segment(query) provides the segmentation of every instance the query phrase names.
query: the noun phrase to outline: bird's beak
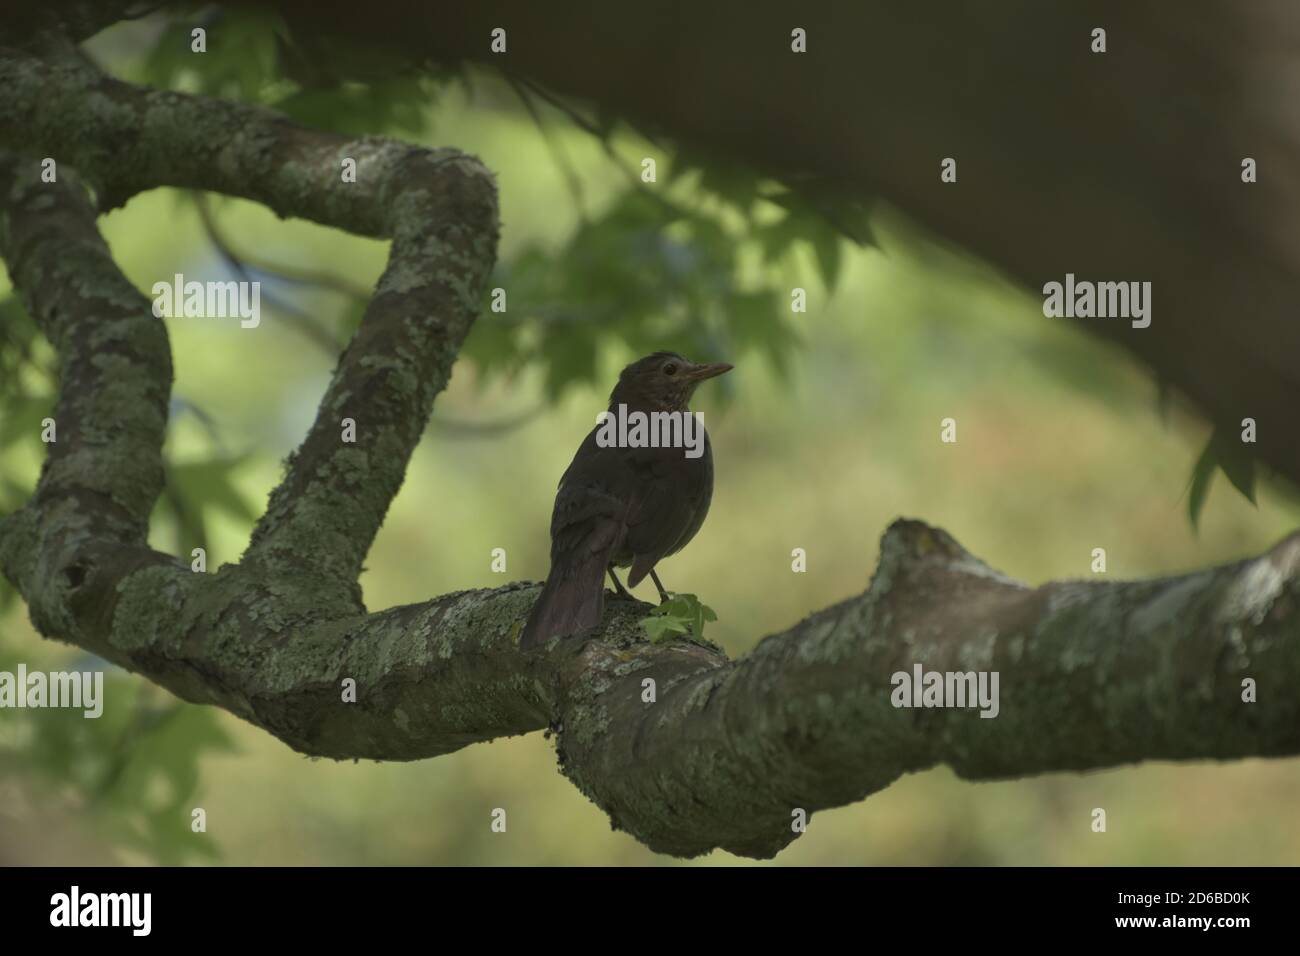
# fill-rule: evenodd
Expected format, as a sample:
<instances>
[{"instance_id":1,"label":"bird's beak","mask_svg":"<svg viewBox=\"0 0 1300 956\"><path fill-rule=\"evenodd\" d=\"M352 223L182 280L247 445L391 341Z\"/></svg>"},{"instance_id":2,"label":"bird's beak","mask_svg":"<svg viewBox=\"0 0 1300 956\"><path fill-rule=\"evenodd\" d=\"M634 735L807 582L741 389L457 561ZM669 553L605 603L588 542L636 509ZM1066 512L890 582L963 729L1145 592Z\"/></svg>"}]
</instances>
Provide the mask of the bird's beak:
<instances>
[{"instance_id":1,"label":"bird's beak","mask_svg":"<svg viewBox=\"0 0 1300 956\"><path fill-rule=\"evenodd\" d=\"M727 363L714 363L712 364L702 364L693 366L688 372L688 376L691 381L701 381L721 375L731 370L733 366Z\"/></svg>"}]
</instances>

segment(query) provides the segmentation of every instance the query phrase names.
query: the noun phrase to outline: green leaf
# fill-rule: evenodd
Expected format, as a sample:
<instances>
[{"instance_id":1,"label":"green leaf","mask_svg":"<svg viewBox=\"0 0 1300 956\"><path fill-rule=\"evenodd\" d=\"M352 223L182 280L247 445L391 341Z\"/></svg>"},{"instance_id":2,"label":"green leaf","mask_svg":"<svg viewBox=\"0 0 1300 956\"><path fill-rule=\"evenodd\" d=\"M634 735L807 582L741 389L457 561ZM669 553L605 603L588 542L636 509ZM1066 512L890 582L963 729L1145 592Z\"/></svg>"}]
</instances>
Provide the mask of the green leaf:
<instances>
[{"instance_id":1,"label":"green leaf","mask_svg":"<svg viewBox=\"0 0 1300 956\"><path fill-rule=\"evenodd\" d=\"M685 633L689 630L689 624L685 620L673 617L663 616L652 616L645 618L641 622L645 628L652 642L658 643L676 634Z\"/></svg>"},{"instance_id":2,"label":"green leaf","mask_svg":"<svg viewBox=\"0 0 1300 956\"><path fill-rule=\"evenodd\" d=\"M700 184L701 188L714 193L724 201L748 218L751 214L754 206L761 197L759 176L742 166L720 164L715 162L704 166Z\"/></svg>"},{"instance_id":3,"label":"green leaf","mask_svg":"<svg viewBox=\"0 0 1300 956\"><path fill-rule=\"evenodd\" d=\"M801 237L803 231L798 217L792 214L787 214L779 220L755 230L755 235L759 239L763 252L763 261L765 265L778 261L786 254L795 241Z\"/></svg>"},{"instance_id":4,"label":"green leaf","mask_svg":"<svg viewBox=\"0 0 1300 956\"><path fill-rule=\"evenodd\" d=\"M821 275L827 289L833 291L839 278L841 263L841 250L838 235L830 230L824 230L814 234L811 241L816 255Z\"/></svg>"},{"instance_id":5,"label":"green leaf","mask_svg":"<svg viewBox=\"0 0 1300 956\"><path fill-rule=\"evenodd\" d=\"M1256 477L1255 460L1247 451L1245 443L1230 439L1219 442L1218 460L1220 468L1234 487L1253 504L1257 504L1255 496L1255 483Z\"/></svg>"},{"instance_id":6,"label":"green leaf","mask_svg":"<svg viewBox=\"0 0 1300 956\"><path fill-rule=\"evenodd\" d=\"M657 643L677 634L690 634L697 639L703 639L705 623L717 621L717 616L713 609L701 602L694 593L674 593L671 597L640 622L644 626L652 641Z\"/></svg>"},{"instance_id":7,"label":"green leaf","mask_svg":"<svg viewBox=\"0 0 1300 956\"><path fill-rule=\"evenodd\" d=\"M1254 459L1243 442L1237 441L1235 429L1217 425L1192 471L1188 499L1188 512L1192 526L1196 529L1214 473L1220 469L1236 489L1253 504L1257 504L1255 495L1256 468Z\"/></svg>"},{"instance_id":8,"label":"green leaf","mask_svg":"<svg viewBox=\"0 0 1300 956\"><path fill-rule=\"evenodd\" d=\"M1214 444L1212 439L1207 444L1193 469L1188 498L1188 511L1190 522L1195 530L1198 526L1199 518L1217 465L1214 455Z\"/></svg>"},{"instance_id":9,"label":"green leaf","mask_svg":"<svg viewBox=\"0 0 1300 956\"><path fill-rule=\"evenodd\" d=\"M871 203L845 190L816 183L805 183L793 189L764 196L770 201L789 210L805 235L816 229L829 229L842 235L861 247L880 246L871 226Z\"/></svg>"}]
</instances>

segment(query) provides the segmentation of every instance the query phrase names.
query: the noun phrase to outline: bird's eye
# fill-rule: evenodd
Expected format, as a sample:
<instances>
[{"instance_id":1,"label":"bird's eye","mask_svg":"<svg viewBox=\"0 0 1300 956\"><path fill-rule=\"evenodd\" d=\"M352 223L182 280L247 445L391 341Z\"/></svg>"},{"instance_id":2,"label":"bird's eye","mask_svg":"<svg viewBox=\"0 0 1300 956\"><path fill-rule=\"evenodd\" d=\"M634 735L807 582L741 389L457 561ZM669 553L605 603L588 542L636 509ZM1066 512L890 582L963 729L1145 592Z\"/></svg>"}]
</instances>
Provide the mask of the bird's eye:
<instances>
[{"instance_id":1,"label":"bird's eye","mask_svg":"<svg viewBox=\"0 0 1300 956\"><path fill-rule=\"evenodd\" d=\"M677 363L669 362L663 366L662 372L666 375L671 376L676 374L678 370Z\"/></svg>"}]
</instances>

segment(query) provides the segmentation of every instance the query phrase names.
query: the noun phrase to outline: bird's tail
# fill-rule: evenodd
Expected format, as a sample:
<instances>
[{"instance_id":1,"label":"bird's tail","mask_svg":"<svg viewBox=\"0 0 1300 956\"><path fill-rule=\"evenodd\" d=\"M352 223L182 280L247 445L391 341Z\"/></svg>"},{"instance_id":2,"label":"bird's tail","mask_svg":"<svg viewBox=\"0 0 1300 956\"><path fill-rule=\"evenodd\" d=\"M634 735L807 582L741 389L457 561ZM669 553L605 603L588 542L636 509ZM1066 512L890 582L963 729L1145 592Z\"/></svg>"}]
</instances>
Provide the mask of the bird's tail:
<instances>
[{"instance_id":1,"label":"bird's tail","mask_svg":"<svg viewBox=\"0 0 1300 956\"><path fill-rule=\"evenodd\" d=\"M526 623L520 639L521 649L536 646L555 636L566 636L599 625L603 616L604 584L608 555L604 549L594 553L583 547L566 561L553 561L551 571Z\"/></svg>"}]
</instances>

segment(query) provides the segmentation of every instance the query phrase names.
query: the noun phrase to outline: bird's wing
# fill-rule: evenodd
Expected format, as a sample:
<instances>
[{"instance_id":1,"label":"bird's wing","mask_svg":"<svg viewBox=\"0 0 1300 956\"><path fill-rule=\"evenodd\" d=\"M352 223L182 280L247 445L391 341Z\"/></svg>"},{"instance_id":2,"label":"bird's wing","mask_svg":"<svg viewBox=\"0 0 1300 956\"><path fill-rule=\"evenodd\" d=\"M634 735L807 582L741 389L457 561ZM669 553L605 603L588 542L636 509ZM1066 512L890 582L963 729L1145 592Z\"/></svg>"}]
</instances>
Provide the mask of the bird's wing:
<instances>
[{"instance_id":1,"label":"bird's wing","mask_svg":"<svg viewBox=\"0 0 1300 956\"><path fill-rule=\"evenodd\" d=\"M700 525L701 509L707 509L711 482L711 458L706 439L706 454L699 459L686 458L681 448L635 448L601 447L596 441L597 429L587 436L561 480L552 517L552 558L575 554L579 548L610 549L611 560L616 553L633 555L633 567L628 580L633 587L642 580L661 558L679 549Z\"/></svg>"},{"instance_id":2,"label":"bird's wing","mask_svg":"<svg viewBox=\"0 0 1300 956\"><path fill-rule=\"evenodd\" d=\"M551 527L553 563L557 554L569 554L580 548L589 549L594 552L612 548L625 531L626 517L631 496L630 485L615 448L601 448L596 442L594 429L579 448L571 464L561 478L553 510Z\"/></svg>"},{"instance_id":3,"label":"bird's wing","mask_svg":"<svg viewBox=\"0 0 1300 956\"><path fill-rule=\"evenodd\" d=\"M627 519L627 533L624 549L635 556L629 576L629 587L638 584L660 559L677 550L684 542L683 537L691 527L699 527L696 519L699 509L707 505L707 460L686 458L681 449L653 449L628 449L627 464L634 476L632 500Z\"/></svg>"}]
</instances>

